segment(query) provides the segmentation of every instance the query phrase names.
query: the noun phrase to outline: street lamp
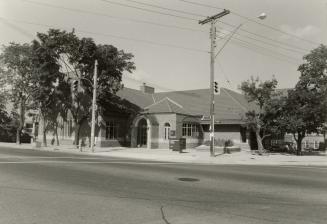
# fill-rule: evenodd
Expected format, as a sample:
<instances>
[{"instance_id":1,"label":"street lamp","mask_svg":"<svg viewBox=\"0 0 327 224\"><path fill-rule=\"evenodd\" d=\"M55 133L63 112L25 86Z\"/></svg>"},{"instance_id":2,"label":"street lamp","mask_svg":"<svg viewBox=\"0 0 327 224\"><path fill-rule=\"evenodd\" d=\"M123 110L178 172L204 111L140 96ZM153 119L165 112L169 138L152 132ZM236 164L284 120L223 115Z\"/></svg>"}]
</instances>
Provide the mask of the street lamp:
<instances>
[{"instance_id":1,"label":"street lamp","mask_svg":"<svg viewBox=\"0 0 327 224\"><path fill-rule=\"evenodd\" d=\"M266 13L262 13L256 18L262 19L260 20L264 20L267 16Z\"/></svg>"},{"instance_id":2,"label":"street lamp","mask_svg":"<svg viewBox=\"0 0 327 224\"><path fill-rule=\"evenodd\" d=\"M215 24L218 19L229 14L231 12L228 10L224 9L224 11L220 13L210 17L207 17L206 19L199 21L199 24L203 25L209 23L211 24L210 33L211 46L210 53L210 107L210 155L215 157L214 152L214 141L215 139L214 134L215 132L214 127L215 123L214 114L215 103L214 96L214 63L215 59L222 51L227 44L231 39L233 36L240 28L243 24L240 24L237 28L233 30L229 37L222 46L217 53L218 54L215 54L216 42L216 29ZM262 20L266 18L267 17L266 13L262 13L256 18L258 18ZM250 18L249 21L251 21Z\"/></svg>"}]
</instances>

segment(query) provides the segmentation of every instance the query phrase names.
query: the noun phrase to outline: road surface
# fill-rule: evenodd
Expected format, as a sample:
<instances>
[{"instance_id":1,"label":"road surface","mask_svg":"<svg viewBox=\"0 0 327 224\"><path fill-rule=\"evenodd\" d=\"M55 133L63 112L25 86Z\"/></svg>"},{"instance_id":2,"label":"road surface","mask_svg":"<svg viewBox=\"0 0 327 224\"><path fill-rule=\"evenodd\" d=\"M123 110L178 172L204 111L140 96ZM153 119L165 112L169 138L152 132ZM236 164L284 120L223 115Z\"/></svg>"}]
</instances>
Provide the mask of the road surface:
<instances>
[{"instance_id":1,"label":"road surface","mask_svg":"<svg viewBox=\"0 0 327 224\"><path fill-rule=\"evenodd\" d=\"M264 166L224 165L201 165L133 160L105 157L97 157L32 150L14 149L8 149L1 147L0 152L0 224L107 224L179 224L194 223L198 224L213 223L239 223L243 224L286 223L306 224L315 223L327 224L327 167Z\"/></svg>"}]
</instances>

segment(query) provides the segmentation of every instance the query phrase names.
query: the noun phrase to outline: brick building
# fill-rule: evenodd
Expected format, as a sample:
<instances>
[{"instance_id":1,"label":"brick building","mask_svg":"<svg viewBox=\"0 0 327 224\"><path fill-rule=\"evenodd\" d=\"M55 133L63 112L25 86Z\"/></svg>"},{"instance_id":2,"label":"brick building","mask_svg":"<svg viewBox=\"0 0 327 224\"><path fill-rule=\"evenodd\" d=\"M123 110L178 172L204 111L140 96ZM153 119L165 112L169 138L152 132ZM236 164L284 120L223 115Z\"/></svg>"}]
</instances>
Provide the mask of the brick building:
<instances>
[{"instance_id":1,"label":"brick building","mask_svg":"<svg viewBox=\"0 0 327 224\"><path fill-rule=\"evenodd\" d=\"M185 138L187 147L195 147L209 140L209 89L204 89L155 93L155 89L143 84L139 90L124 88L117 93L120 99L137 109L137 113L127 113L116 108L112 109L101 110L98 119L96 131L96 146L101 147L127 146L134 147L145 147L153 149L158 148L169 148L169 138ZM230 139L236 142L246 142L246 129L244 123L244 115L253 105L248 103L243 95L221 87L220 95L215 95L215 139ZM61 124L58 132L61 143L72 144L74 136L73 121L68 117L67 122L59 119ZM90 125L86 121L81 128L81 137L87 142L89 142L90 130Z\"/></svg>"}]
</instances>

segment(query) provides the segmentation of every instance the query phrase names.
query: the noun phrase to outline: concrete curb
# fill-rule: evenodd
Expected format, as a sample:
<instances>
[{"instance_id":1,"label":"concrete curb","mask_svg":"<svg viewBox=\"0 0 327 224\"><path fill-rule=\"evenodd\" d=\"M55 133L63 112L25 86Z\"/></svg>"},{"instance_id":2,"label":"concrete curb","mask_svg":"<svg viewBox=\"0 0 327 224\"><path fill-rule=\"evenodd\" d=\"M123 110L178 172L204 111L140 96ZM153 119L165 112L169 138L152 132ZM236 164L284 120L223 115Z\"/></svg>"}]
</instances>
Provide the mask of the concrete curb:
<instances>
[{"instance_id":1,"label":"concrete curb","mask_svg":"<svg viewBox=\"0 0 327 224\"><path fill-rule=\"evenodd\" d=\"M322 166L327 167L327 155L313 156L302 156L274 154L265 155L261 156L257 155L253 155L250 151L244 151L227 154L217 153L216 157L210 157L209 152L203 151L198 151L194 149L189 149L185 150L185 153L173 152L167 149L151 149L153 150L145 149L136 149L117 147L119 148L112 148L93 153L84 149L81 153L77 148L70 146L66 147L60 146L61 147L54 146L37 148L32 146L31 144L26 144L18 145L11 143L0 143L0 146L5 147L32 150L66 153L78 155L82 155L106 157L111 157L128 159L147 160L159 162L163 162L186 163L191 164L214 165L252 165L287 166Z\"/></svg>"}]
</instances>

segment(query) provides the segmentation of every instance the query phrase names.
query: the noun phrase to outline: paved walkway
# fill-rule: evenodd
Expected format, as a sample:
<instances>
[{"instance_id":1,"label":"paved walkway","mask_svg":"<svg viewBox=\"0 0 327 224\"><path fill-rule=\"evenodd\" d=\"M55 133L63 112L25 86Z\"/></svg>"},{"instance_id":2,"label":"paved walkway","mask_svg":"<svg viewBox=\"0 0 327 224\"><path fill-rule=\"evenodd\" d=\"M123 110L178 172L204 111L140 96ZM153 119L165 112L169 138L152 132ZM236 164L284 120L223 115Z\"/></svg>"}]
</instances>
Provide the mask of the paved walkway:
<instances>
[{"instance_id":1,"label":"paved walkway","mask_svg":"<svg viewBox=\"0 0 327 224\"><path fill-rule=\"evenodd\" d=\"M168 149L155 149L133 148L116 147L114 148L96 148L94 153L90 152L89 148L83 148L82 152L73 146L59 146L61 147L53 146L35 148L33 144L26 144L18 145L14 143L0 143L0 146L6 147L30 149L45 151L51 151L71 153L83 155L87 155L106 156L124 158L138 159L158 161L204 164L233 164L256 165L285 165L289 166L291 165L314 166L327 166L327 154L323 153L319 155L301 156L282 154L269 154L261 156L259 155L254 155L248 150L243 150L240 152L235 152L231 154L223 154L221 149L217 149L215 153L216 157L211 157L208 150L185 149L183 153L172 151Z\"/></svg>"}]
</instances>

